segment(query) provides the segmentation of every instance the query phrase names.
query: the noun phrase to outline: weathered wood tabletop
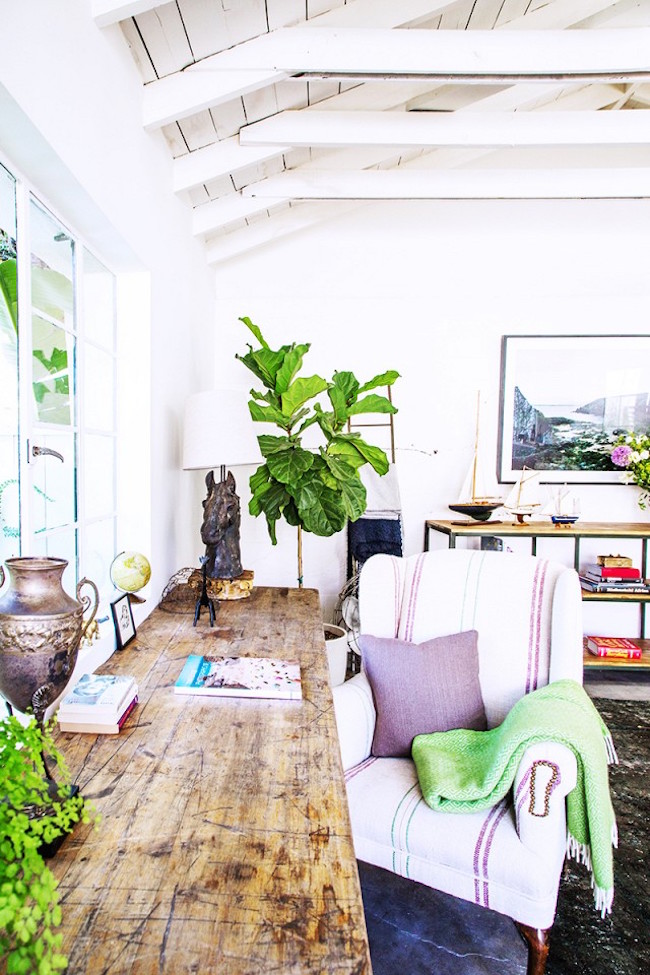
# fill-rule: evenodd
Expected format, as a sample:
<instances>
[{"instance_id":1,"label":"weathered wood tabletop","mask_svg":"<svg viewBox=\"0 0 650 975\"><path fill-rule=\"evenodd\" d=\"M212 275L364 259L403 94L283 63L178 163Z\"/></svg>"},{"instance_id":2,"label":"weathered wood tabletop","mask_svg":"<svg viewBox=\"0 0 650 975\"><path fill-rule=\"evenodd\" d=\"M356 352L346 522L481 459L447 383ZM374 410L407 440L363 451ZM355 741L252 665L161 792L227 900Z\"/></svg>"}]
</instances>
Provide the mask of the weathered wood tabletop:
<instances>
[{"instance_id":1,"label":"weathered wood tabletop","mask_svg":"<svg viewBox=\"0 0 650 975\"><path fill-rule=\"evenodd\" d=\"M367 973L371 972L366 931L342 774L317 592L313 590L257 588L249 599L221 603L213 630L204 616L194 629L192 615L176 615L157 609L140 628L136 639L102 668L105 672L134 674L139 684L140 702L117 737L58 733L57 738L83 796L92 801L102 818L97 829L78 827L51 863L59 881L63 910L64 951L69 955L69 975L182 975L258 975L262 973ZM284 656L301 660L303 702L254 700L175 695L172 687L189 653Z\"/></svg>"}]
</instances>

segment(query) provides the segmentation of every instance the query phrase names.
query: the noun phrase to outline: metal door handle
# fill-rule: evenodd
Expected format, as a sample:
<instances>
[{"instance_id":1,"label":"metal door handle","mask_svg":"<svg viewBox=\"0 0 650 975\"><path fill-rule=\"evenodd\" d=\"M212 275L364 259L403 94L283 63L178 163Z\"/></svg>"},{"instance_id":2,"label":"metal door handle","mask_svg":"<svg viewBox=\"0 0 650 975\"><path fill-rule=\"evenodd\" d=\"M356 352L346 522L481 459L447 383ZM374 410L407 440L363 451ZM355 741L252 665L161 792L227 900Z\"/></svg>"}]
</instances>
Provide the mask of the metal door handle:
<instances>
[{"instance_id":1,"label":"metal door handle","mask_svg":"<svg viewBox=\"0 0 650 975\"><path fill-rule=\"evenodd\" d=\"M59 452L53 449L36 445L32 445L31 454L35 457L45 455L50 455L58 458L61 462L65 462L63 455Z\"/></svg>"}]
</instances>

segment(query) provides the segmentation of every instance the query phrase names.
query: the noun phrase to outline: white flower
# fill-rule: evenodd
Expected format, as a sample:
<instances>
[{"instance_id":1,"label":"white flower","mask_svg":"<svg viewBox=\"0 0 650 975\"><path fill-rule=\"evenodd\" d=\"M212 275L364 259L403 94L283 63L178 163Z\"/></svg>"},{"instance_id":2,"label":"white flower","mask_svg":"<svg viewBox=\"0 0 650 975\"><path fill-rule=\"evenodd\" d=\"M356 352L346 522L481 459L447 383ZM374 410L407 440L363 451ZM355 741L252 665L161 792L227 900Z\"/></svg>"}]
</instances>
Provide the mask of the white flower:
<instances>
[{"instance_id":1,"label":"white flower","mask_svg":"<svg viewBox=\"0 0 650 975\"><path fill-rule=\"evenodd\" d=\"M647 460L650 456L650 451L647 450L649 449L644 449L639 453L640 460Z\"/></svg>"},{"instance_id":2,"label":"white flower","mask_svg":"<svg viewBox=\"0 0 650 975\"><path fill-rule=\"evenodd\" d=\"M629 462L631 464L635 464L639 462L641 458L641 456L638 450L634 450L630 455Z\"/></svg>"}]
</instances>

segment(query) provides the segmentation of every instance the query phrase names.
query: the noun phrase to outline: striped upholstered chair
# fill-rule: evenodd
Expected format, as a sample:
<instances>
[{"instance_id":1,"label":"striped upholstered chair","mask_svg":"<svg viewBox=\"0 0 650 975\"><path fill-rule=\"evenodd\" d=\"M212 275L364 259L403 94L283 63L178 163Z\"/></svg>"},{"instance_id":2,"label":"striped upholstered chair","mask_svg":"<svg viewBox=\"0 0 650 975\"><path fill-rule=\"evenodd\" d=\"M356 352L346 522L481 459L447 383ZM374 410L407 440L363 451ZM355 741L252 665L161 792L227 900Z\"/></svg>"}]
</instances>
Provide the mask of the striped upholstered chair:
<instances>
[{"instance_id":1,"label":"striped upholstered chair","mask_svg":"<svg viewBox=\"0 0 650 975\"><path fill-rule=\"evenodd\" d=\"M576 783L575 756L558 742L539 743L526 750L508 798L487 811L465 815L436 812L424 803L413 762L410 757L374 757L372 751L377 712L370 682L363 671L333 691L357 858L512 917L529 946L528 975L540 975L544 971L566 845L565 797ZM526 693L553 680L567 678L582 681L582 625L579 580L574 570L539 557L450 549L403 558L380 555L370 558L361 572L359 594L361 633L419 644L439 636L472 630L478 632L478 677L488 728L500 724L514 703Z\"/></svg>"}]
</instances>

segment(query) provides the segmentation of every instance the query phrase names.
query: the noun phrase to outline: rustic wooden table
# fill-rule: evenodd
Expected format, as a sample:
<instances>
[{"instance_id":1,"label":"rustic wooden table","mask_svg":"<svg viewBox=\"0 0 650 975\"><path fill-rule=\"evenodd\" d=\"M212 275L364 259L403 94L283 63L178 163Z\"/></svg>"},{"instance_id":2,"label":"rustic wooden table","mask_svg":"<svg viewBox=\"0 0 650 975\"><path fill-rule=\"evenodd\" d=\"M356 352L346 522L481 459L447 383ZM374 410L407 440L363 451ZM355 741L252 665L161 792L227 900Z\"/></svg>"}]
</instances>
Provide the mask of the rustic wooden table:
<instances>
[{"instance_id":1,"label":"rustic wooden table","mask_svg":"<svg viewBox=\"0 0 650 975\"><path fill-rule=\"evenodd\" d=\"M137 638L103 667L104 672L134 674L139 684L140 702L118 737L58 733L57 738L83 796L92 801L102 818L97 828L79 826L51 862L59 883L63 906L64 951L69 955L69 975L212 975L258 975L262 973L371 973L369 950L339 754L318 596L315 590L256 588L249 599L221 603L214 630L203 617L194 629L192 616L155 611L138 631ZM303 702L175 696L173 686L188 653L274 655L300 659L303 678Z\"/></svg>"}]
</instances>

